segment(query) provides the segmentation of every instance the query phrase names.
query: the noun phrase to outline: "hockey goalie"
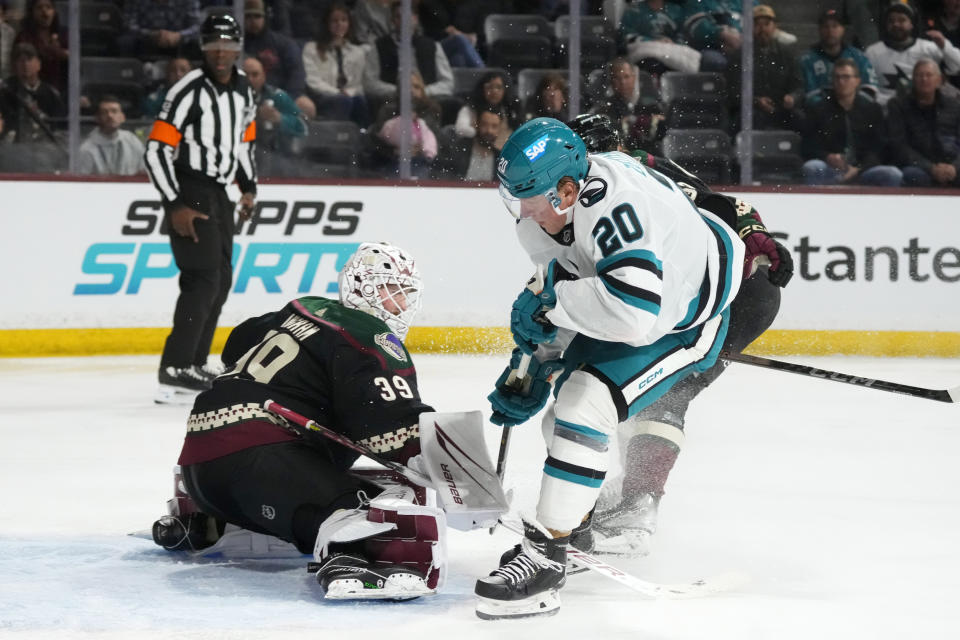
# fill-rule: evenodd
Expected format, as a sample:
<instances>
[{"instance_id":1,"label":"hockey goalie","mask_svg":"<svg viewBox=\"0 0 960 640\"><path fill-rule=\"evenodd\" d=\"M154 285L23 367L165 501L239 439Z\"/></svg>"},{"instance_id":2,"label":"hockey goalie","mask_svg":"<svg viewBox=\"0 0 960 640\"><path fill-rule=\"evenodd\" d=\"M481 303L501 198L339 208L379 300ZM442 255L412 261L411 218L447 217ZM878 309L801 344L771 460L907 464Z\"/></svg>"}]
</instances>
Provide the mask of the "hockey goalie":
<instances>
[{"instance_id":1,"label":"hockey goalie","mask_svg":"<svg viewBox=\"0 0 960 640\"><path fill-rule=\"evenodd\" d=\"M312 567L327 599L409 599L436 593L444 581L446 524L466 529L490 526L507 506L483 444L479 413L438 414L420 400L415 367L403 342L421 301L422 279L411 255L387 243L363 243L347 261L339 275L339 301L320 297L300 297L277 311L245 321L232 331L222 352L226 371L194 399L176 472L175 497L168 504L168 514L153 524L153 541L167 549L216 556L268 557L314 555ZM394 471L359 472L352 469L360 450L392 467Z\"/></svg>"}]
</instances>

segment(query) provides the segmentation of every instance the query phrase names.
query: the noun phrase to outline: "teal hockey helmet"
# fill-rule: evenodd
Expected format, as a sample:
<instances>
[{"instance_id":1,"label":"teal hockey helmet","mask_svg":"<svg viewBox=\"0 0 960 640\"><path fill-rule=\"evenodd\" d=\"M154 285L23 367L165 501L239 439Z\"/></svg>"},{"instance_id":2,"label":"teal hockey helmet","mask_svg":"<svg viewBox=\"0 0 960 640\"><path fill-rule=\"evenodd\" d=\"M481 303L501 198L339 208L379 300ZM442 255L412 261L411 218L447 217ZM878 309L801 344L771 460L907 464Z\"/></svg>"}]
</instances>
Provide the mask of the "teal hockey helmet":
<instances>
[{"instance_id":1,"label":"teal hockey helmet","mask_svg":"<svg viewBox=\"0 0 960 640\"><path fill-rule=\"evenodd\" d=\"M559 180L566 175L579 182L584 179L588 171L587 149L582 139L564 123L556 119L541 117L529 121L513 132L504 145L497 164L497 176L503 189L515 198L525 198L547 194L554 191Z\"/></svg>"}]
</instances>

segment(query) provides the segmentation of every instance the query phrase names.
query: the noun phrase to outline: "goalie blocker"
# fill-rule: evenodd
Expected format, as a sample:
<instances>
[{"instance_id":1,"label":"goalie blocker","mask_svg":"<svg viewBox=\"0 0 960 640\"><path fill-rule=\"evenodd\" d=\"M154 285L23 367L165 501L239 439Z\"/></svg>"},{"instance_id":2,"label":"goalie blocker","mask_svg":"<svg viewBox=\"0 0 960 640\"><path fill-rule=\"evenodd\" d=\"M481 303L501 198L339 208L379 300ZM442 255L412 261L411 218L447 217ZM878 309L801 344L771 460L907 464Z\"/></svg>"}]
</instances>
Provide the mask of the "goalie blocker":
<instances>
[{"instance_id":1,"label":"goalie blocker","mask_svg":"<svg viewBox=\"0 0 960 640\"><path fill-rule=\"evenodd\" d=\"M337 509L321 522L312 546L314 561L310 566L328 599L407 599L433 594L442 586L446 569L445 531L448 519L450 525L463 530L490 526L508 507L482 438L481 413L428 413L420 415L422 454L410 460L411 468L380 461L375 453L365 451L369 458L397 467L400 472L388 470L352 469L348 474L357 480L359 486L351 507ZM230 517L208 504L201 510L205 500L175 468L175 497L168 502L168 515L154 523L153 539L163 547L206 557L254 558L299 557L306 551L303 544L276 529L270 530ZM286 409L283 414L289 420L301 419L305 428L310 421Z\"/></svg>"}]
</instances>

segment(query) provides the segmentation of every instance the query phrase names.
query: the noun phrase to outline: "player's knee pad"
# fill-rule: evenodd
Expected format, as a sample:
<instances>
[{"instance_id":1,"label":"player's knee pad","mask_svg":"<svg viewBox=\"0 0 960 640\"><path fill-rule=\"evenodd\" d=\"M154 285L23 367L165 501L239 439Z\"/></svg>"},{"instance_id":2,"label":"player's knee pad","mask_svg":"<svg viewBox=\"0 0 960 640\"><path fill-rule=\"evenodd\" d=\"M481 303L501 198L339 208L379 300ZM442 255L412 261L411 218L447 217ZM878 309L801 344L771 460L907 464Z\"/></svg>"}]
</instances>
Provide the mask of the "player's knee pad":
<instances>
[{"instance_id":1,"label":"player's knee pad","mask_svg":"<svg viewBox=\"0 0 960 640\"><path fill-rule=\"evenodd\" d=\"M314 549L314 557L319 563L339 545L356 542L370 562L409 566L423 575L428 588L437 589L443 584L446 573L446 519L443 511L435 507L413 504L414 489L404 486L398 486L384 491L362 508L334 513L319 528Z\"/></svg>"},{"instance_id":2,"label":"player's knee pad","mask_svg":"<svg viewBox=\"0 0 960 640\"><path fill-rule=\"evenodd\" d=\"M551 452L558 448L591 458L603 457L595 454L603 454L607 451L609 439L615 432L618 422L618 412L607 385L596 377L583 371L575 371L568 378L561 389L553 408L554 425L551 444Z\"/></svg>"}]
</instances>

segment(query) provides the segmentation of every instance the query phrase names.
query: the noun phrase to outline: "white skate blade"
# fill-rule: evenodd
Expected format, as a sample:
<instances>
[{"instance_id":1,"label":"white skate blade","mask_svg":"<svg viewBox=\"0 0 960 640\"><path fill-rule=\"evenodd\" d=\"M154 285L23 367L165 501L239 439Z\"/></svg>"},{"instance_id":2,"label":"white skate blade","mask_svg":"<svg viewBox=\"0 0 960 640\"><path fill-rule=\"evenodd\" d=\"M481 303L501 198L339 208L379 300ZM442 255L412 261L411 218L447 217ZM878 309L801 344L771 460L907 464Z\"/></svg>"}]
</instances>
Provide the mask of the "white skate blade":
<instances>
[{"instance_id":1,"label":"white skate blade","mask_svg":"<svg viewBox=\"0 0 960 640\"><path fill-rule=\"evenodd\" d=\"M387 577L382 586L374 585L365 585L361 580L344 578L332 581L326 590L325 599L338 600L407 600L435 594L435 590L429 588L421 577L408 573L397 573Z\"/></svg>"},{"instance_id":2,"label":"white skate blade","mask_svg":"<svg viewBox=\"0 0 960 640\"><path fill-rule=\"evenodd\" d=\"M480 618L486 620L516 619L540 616L555 615L560 609L560 600L558 590L555 589L519 600L503 601L477 596L476 615Z\"/></svg>"},{"instance_id":3,"label":"white skate blade","mask_svg":"<svg viewBox=\"0 0 960 640\"><path fill-rule=\"evenodd\" d=\"M623 532L617 535L608 537L601 532L594 530L594 545L592 553L596 555L610 555L631 558L640 558L649 555L651 534L645 530Z\"/></svg>"},{"instance_id":4,"label":"white skate blade","mask_svg":"<svg viewBox=\"0 0 960 640\"><path fill-rule=\"evenodd\" d=\"M164 384L160 384L154 398L155 404L187 405L192 406L195 399L200 392L198 391L185 390L181 388Z\"/></svg>"}]
</instances>

